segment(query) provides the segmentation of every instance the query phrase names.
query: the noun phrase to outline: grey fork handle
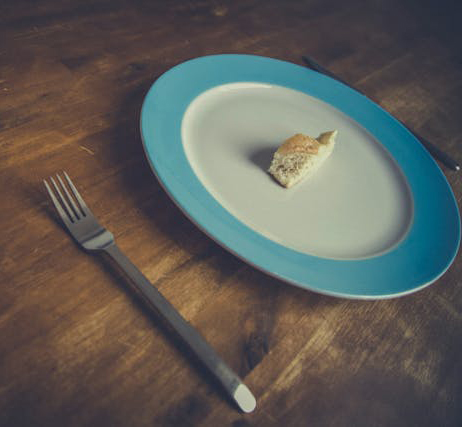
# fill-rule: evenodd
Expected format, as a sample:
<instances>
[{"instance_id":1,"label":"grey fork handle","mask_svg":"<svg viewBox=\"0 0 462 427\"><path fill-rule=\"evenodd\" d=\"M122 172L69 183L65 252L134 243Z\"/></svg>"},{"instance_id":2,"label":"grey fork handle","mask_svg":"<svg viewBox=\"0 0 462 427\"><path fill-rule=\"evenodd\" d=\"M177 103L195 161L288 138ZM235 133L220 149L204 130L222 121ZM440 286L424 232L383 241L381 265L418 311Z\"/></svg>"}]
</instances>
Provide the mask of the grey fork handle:
<instances>
[{"instance_id":1,"label":"grey fork handle","mask_svg":"<svg viewBox=\"0 0 462 427\"><path fill-rule=\"evenodd\" d=\"M180 338L184 341L220 384L235 403L245 412L251 412L255 406L255 400L252 394L242 381L218 355L214 350L191 324L184 319L180 314L163 296L128 258L115 243L103 249L124 271L139 291L143 297L170 327L173 328Z\"/></svg>"}]
</instances>

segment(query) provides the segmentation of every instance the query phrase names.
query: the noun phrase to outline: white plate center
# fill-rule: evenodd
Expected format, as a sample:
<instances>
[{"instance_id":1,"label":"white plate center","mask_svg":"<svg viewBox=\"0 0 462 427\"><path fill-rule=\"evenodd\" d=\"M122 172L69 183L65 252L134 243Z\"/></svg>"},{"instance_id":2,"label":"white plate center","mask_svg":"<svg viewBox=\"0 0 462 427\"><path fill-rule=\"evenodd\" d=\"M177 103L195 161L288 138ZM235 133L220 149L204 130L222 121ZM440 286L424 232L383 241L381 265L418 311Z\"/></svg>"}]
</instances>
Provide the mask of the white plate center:
<instances>
[{"instance_id":1,"label":"white plate center","mask_svg":"<svg viewBox=\"0 0 462 427\"><path fill-rule=\"evenodd\" d=\"M256 232L287 247L307 254L336 259L358 259L380 254L391 249L405 236L412 219L412 198L405 177L385 148L365 129L346 115L328 104L304 93L280 86L257 83L234 83L216 87L201 94L189 106L183 118L182 139L186 155L197 177L208 191L227 211ZM316 174L290 189L283 188L266 172L274 152L284 140L296 133L303 133L316 137L320 132L338 129L337 141L333 153Z\"/></svg>"}]
</instances>

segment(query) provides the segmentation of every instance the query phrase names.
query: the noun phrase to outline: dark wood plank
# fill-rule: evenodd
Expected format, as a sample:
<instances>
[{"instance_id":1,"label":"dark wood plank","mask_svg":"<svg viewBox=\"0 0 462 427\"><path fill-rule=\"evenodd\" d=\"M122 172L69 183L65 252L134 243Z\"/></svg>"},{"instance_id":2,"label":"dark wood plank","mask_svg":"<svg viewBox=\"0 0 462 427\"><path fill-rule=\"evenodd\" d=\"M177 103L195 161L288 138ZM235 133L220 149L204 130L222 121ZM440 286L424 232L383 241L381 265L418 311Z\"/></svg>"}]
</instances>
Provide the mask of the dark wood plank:
<instances>
[{"instance_id":1,"label":"dark wood plank","mask_svg":"<svg viewBox=\"0 0 462 427\"><path fill-rule=\"evenodd\" d=\"M436 284L406 298L384 301L350 301L326 297L292 287L253 269L211 241L182 215L157 183L143 155L138 128L139 112L144 95L155 79L172 66L196 56L227 52L260 54L302 64L301 55L310 54L345 79L357 85L384 108L413 127L461 162L462 106L461 33L456 2L378 1L373 2L245 0L157 1L100 0L31 2L20 0L0 4L0 230L0 272L2 291L0 306L0 426L149 426L306 426L460 426L462 422L462 263L460 256ZM148 277L245 380L258 398L258 409L250 415L239 414L196 363L134 296L122 277L103 259L84 254L64 232L40 183L43 178L63 168L69 172L102 222L114 232L120 245ZM461 175L444 169L460 207L462 195Z\"/></svg>"}]
</instances>

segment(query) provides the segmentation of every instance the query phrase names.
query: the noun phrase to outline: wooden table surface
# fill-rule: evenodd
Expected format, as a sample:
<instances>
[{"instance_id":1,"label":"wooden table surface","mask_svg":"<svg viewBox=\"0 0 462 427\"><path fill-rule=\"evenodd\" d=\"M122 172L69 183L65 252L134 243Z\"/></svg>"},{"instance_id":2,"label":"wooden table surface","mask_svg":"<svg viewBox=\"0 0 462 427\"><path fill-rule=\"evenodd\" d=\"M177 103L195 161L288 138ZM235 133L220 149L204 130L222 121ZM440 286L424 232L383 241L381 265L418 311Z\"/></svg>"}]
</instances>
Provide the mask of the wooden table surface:
<instances>
[{"instance_id":1,"label":"wooden table surface","mask_svg":"<svg viewBox=\"0 0 462 427\"><path fill-rule=\"evenodd\" d=\"M462 162L462 43L455 2L377 1L165 1L48 0L39 2L18 0L0 3L0 258L1 284L0 315L0 426L458 426L462 425L462 261L460 256L435 284L415 294L398 299L366 302L331 298L289 286L256 270L218 246L183 216L156 181L143 154L138 127L140 107L146 91L159 75L180 62L209 53L255 53L302 64L301 55L309 54L358 87L385 108ZM82 252L62 229L40 180L64 168L73 178L96 215L115 235L121 248L192 325L196 327L254 391L259 403L255 413L240 414L130 290L124 278L103 259ZM460 205L462 195L461 174L443 168Z\"/></svg>"}]
</instances>

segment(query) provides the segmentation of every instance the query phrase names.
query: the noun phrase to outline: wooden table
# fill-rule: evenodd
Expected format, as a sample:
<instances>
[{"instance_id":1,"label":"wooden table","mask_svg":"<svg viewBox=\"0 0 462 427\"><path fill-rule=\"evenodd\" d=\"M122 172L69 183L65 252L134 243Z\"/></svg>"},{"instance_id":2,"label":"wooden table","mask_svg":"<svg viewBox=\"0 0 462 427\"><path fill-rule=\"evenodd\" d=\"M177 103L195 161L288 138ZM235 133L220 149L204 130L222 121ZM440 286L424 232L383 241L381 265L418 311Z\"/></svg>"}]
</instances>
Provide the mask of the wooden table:
<instances>
[{"instance_id":1,"label":"wooden table","mask_svg":"<svg viewBox=\"0 0 462 427\"><path fill-rule=\"evenodd\" d=\"M202 55L227 52L260 54L301 64L301 55L309 54L369 94L373 99L461 162L462 106L461 33L455 4L411 1L279 1L275 0L229 1L108 1L104 0L27 2L18 0L0 4L0 260L1 282L0 315L0 426L31 426L455 426L462 426L462 261L459 256L446 274L432 286L402 299L364 302L326 297L292 287L251 268L209 239L181 214L156 181L143 154L138 127L140 107L146 91L159 75L182 61ZM40 180L62 169L68 171L103 224L114 232L120 245L149 278L243 378L258 398L258 409L250 415L240 414L132 293L121 276L101 258L84 254L61 228ZM443 169L460 203L462 195L461 174Z\"/></svg>"}]
</instances>

